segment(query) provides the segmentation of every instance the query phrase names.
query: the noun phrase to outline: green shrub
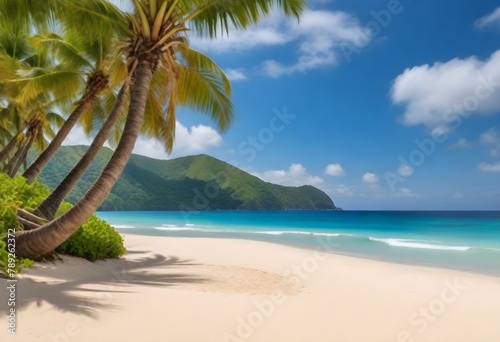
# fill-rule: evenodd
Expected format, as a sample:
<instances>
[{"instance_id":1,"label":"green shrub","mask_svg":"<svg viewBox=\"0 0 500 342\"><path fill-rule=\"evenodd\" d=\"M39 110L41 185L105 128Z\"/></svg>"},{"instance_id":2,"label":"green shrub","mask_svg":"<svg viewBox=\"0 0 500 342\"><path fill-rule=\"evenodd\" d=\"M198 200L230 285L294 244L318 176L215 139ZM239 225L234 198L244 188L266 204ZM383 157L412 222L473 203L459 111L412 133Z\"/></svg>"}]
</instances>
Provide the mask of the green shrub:
<instances>
[{"instance_id":1,"label":"green shrub","mask_svg":"<svg viewBox=\"0 0 500 342\"><path fill-rule=\"evenodd\" d=\"M87 222L68 239L56 249L57 252L70 255L84 258L91 261L108 258L116 258L122 256L126 250L123 244L123 240L120 234L104 220L99 219L96 215L92 215ZM60 216L70 209L72 205L68 201L61 204L56 216Z\"/></svg>"},{"instance_id":2,"label":"green shrub","mask_svg":"<svg viewBox=\"0 0 500 342\"><path fill-rule=\"evenodd\" d=\"M35 208L50 194L50 190L41 183L37 182L30 184L22 177L11 178L4 174L0 174L0 273L7 275L7 269L9 265L9 255L5 241L9 228L13 228L17 231L22 229L22 225L16 219L18 208L24 208L30 210ZM107 258L115 258L124 254L125 250L122 237L108 224L93 214L92 217L73 234L69 239L56 249L57 252L85 258L92 261ZM20 266L28 266L32 264L32 260L26 259L20 260L16 259L15 268L16 272L20 271ZM59 209L58 215L60 215L68 210L72 205L68 203L63 203Z\"/></svg>"},{"instance_id":3,"label":"green shrub","mask_svg":"<svg viewBox=\"0 0 500 342\"><path fill-rule=\"evenodd\" d=\"M40 182L34 182L30 185L24 177L20 176L12 178L5 174L0 174L0 199L4 200L5 202L15 204L28 210L32 210L50 194L50 190Z\"/></svg>"},{"instance_id":4,"label":"green shrub","mask_svg":"<svg viewBox=\"0 0 500 342\"><path fill-rule=\"evenodd\" d=\"M86 223L74 234L56 249L57 252L84 258L91 261L108 258L115 258L119 257L125 253L125 249L121 235L115 231L113 227L109 225L106 221L100 219L93 214Z\"/></svg>"},{"instance_id":5,"label":"green shrub","mask_svg":"<svg viewBox=\"0 0 500 342\"><path fill-rule=\"evenodd\" d=\"M19 230L21 226L17 220L16 215L19 203L10 203L1 198L0 199L0 272L7 276L12 275L12 272L17 273L21 271L21 267L27 267L32 265L33 261L26 259L19 259L15 257L15 253L9 253L6 241L9 233L9 229Z\"/></svg>"}]
</instances>

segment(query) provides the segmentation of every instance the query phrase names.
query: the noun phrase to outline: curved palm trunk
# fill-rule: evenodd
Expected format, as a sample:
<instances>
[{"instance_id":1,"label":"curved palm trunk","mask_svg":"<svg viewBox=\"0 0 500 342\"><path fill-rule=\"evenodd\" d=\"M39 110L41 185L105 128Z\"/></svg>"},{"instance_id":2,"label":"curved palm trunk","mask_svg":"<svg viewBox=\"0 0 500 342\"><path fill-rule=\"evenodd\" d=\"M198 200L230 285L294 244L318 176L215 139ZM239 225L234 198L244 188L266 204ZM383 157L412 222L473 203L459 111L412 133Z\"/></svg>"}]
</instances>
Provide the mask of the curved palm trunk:
<instances>
[{"instance_id":1,"label":"curved palm trunk","mask_svg":"<svg viewBox=\"0 0 500 342\"><path fill-rule=\"evenodd\" d=\"M19 134L17 132L14 136L8 143L0 152L0 163L4 162L4 161L15 147L16 146L17 140Z\"/></svg>"},{"instance_id":2,"label":"curved palm trunk","mask_svg":"<svg viewBox=\"0 0 500 342\"><path fill-rule=\"evenodd\" d=\"M26 161L26 159L27 155L35 140L35 138L33 134L32 134L29 139L28 143L26 144L22 150L22 152L17 161L17 162L14 167L11 171L12 174L11 177L14 177L17 173L22 164Z\"/></svg>"},{"instance_id":3,"label":"curved palm trunk","mask_svg":"<svg viewBox=\"0 0 500 342\"><path fill-rule=\"evenodd\" d=\"M7 173L10 177L14 177L13 171L19 160L20 159L25 147L28 144L26 143L22 145L21 145L16 152L11 158L7 164L5 168L5 173Z\"/></svg>"},{"instance_id":4,"label":"curved palm trunk","mask_svg":"<svg viewBox=\"0 0 500 342\"><path fill-rule=\"evenodd\" d=\"M94 139L89 148L77 164L53 192L35 209L34 213L49 220L53 219L59 207L62 202L74 187L92 162L104 144L106 140L117 121L123 109L125 100L125 94L128 89L128 85L123 85L119 92L112 110L109 116Z\"/></svg>"},{"instance_id":5,"label":"curved palm trunk","mask_svg":"<svg viewBox=\"0 0 500 342\"><path fill-rule=\"evenodd\" d=\"M16 252L19 257L35 258L46 254L52 251L69 237L86 221L105 199L125 167L133 150L143 119L149 87L152 79L153 66L148 62L141 62L136 71L136 80L131 92L131 99L126 124L119 143L113 155L101 174L81 200L67 212L55 220L39 228L33 230L16 232Z\"/></svg>"},{"instance_id":6,"label":"curved palm trunk","mask_svg":"<svg viewBox=\"0 0 500 342\"><path fill-rule=\"evenodd\" d=\"M54 138L47 147L28 168L23 175L29 182L33 182L41 172L60 147L83 113L93 107L98 100L98 95L107 87L108 78L100 74L90 76L88 83L87 91L80 101L79 104L64 123ZM104 82L98 82L100 81L99 77L105 77Z\"/></svg>"}]
</instances>

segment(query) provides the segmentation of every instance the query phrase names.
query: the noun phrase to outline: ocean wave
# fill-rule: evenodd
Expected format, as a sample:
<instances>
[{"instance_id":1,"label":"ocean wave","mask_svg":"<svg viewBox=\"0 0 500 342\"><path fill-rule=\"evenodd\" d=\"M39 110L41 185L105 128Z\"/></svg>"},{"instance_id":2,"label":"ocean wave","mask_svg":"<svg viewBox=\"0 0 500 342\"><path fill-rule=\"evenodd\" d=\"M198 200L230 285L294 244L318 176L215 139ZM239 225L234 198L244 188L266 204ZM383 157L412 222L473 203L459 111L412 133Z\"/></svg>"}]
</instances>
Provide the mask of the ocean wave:
<instances>
[{"instance_id":1,"label":"ocean wave","mask_svg":"<svg viewBox=\"0 0 500 342\"><path fill-rule=\"evenodd\" d=\"M111 225L115 228L122 229L131 229L136 228L135 226L125 225Z\"/></svg>"},{"instance_id":2,"label":"ocean wave","mask_svg":"<svg viewBox=\"0 0 500 342\"><path fill-rule=\"evenodd\" d=\"M273 235L282 235L285 233L282 231L242 231L242 233L252 233L256 234Z\"/></svg>"},{"instance_id":3,"label":"ocean wave","mask_svg":"<svg viewBox=\"0 0 500 342\"><path fill-rule=\"evenodd\" d=\"M386 238L388 239L370 237L369 240L374 241L381 242L394 247L416 248L421 249L445 250L462 251L466 251L472 248L471 246L467 246L447 245L440 244L430 243L426 241L414 240L402 239Z\"/></svg>"},{"instance_id":4,"label":"ocean wave","mask_svg":"<svg viewBox=\"0 0 500 342\"><path fill-rule=\"evenodd\" d=\"M153 227L158 230L171 231L204 231L204 229L191 227L182 226L170 225L163 225L160 227Z\"/></svg>"},{"instance_id":5,"label":"ocean wave","mask_svg":"<svg viewBox=\"0 0 500 342\"><path fill-rule=\"evenodd\" d=\"M277 230L260 231L256 230L247 230L225 229L201 228L191 224L187 224L182 226L170 224L163 224L162 226L154 227L154 229L165 231L192 232L215 233L228 234L226 233L237 234L251 234L272 235L276 236L287 235L296 235L319 236L328 236L335 237L344 234L315 232L299 231Z\"/></svg>"},{"instance_id":6,"label":"ocean wave","mask_svg":"<svg viewBox=\"0 0 500 342\"><path fill-rule=\"evenodd\" d=\"M333 236L333 237L341 235L342 234L332 233L322 233L316 232L296 231L288 231L284 230L286 231L247 231L244 233L254 233L259 234L274 235L295 234L301 235L318 236Z\"/></svg>"},{"instance_id":7,"label":"ocean wave","mask_svg":"<svg viewBox=\"0 0 500 342\"><path fill-rule=\"evenodd\" d=\"M225 233L226 231L210 229L201 228L189 227L181 226L169 225L169 227L165 227L165 225L160 226L162 227L155 227L153 228L157 230L168 231L181 231L202 232L223 233Z\"/></svg>"}]
</instances>

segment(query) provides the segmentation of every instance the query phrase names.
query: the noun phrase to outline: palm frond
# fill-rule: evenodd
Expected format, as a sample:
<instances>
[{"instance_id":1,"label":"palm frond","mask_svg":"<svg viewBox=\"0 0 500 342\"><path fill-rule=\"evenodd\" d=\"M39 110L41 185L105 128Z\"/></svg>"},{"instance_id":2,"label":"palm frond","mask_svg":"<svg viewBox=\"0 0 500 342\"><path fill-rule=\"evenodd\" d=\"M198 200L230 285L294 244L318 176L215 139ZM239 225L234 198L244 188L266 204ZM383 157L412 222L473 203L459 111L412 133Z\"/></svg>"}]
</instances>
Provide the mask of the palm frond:
<instances>
[{"instance_id":1,"label":"palm frond","mask_svg":"<svg viewBox=\"0 0 500 342\"><path fill-rule=\"evenodd\" d=\"M208 115L214 120L221 131L227 130L234 116L234 107L229 95L225 90L224 83L219 75L209 72L192 69L188 67L182 67L178 83L178 99L180 104L201 112Z\"/></svg>"},{"instance_id":2,"label":"palm frond","mask_svg":"<svg viewBox=\"0 0 500 342\"><path fill-rule=\"evenodd\" d=\"M186 19L191 21L191 23L196 32L201 35L206 35L212 38L217 37L220 30L220 35L227 34L231 25L238 29L243 29L258 22L264 16L270 14L273 9L276 8L283 11L286 16L299 18L299 16L307 6L307 0L247 0L243 1L225 0L183 0L182 3L189 3L194 7L190 15Z\"/></svg>"},{"instance_id":3,"label":"palm frond","mask_svg":"<svg viewBox=\"0 0 500 342\"><path fill-rule=\"evenodd\" d=\"M86 67L92 70L92 64L84 57L79 49L67 40L55 33L47 33L30 37L29 40L35 48L39 50L44 49L49 51L70 69L81 69L82 67Z\"/></svg>"},{"instance_id":4,"label":"palm frond","mask_svg":"<svg viewBox=\"0 0 500 342\"><path fill-rule=\"evenodd\" d=\"M22 89L16 99L16 102L20 103L27 102L34 99L38 96L47 92L53 93L56 97L63 98L74 98L77 93L82 89L84 82L81 76L77 72L62 70L53 70L46 73L31 78L15 80L15 82L23 84Z\"/></svg>"},{"instance_id":5,"label":"palm frond","mask_svg":"<svg viewBox=\"0 0 500 342\"><path fill-rule=\"evenodd\" d=\"M59 128L64 124L65 120L59 113L53 112L49 112L45 114L45 117L48 123L58 128Z\"/></svg>"},{"instance_id":6,"label":"palm frond","mask_svg":"<svg viewBox=\"0 0 500 342\"><path fill-rule=\"evenodd\" d=\"M181 45L180 52L185 61L185 65L187 65L191 68L197 70L202 70L206 72L210 72L220 76L224 87L225 92L229 95L231 95L231 85L229 80L222 69L211 59L207 56L202 53L190 48Z\"/></svg>"}]
</instances>

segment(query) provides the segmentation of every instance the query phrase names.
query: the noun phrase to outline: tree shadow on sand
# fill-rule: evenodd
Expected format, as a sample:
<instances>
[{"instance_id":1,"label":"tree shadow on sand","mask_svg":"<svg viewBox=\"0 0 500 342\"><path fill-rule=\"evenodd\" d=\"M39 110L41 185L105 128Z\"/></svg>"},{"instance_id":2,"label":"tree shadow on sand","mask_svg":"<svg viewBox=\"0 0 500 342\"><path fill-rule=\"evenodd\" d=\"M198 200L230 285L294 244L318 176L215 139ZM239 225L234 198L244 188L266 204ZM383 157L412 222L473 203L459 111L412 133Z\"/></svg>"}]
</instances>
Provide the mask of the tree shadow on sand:
<instances>
[{"instance_id":1,"label":"tree shadow on sand","mask_svg":"<svg viewBox=\"0 0 500 342\"><path fill-rule=\"evenodd\" d=\"M72 266L58 263L58 267L44 273L53 280L50 283L29 277L17 280L17 298L16 307L19 312L31 305L41 306L43 302L47 302L56 309L65 312L71 312L96 318L96 313L102 310L119 310L115 293L133 293L132 286L171 286L184 283L202 283L208 280L191 274L175 272L176 267L183 266L184 270L186 266L195 265L187 260L181 260L176 257L166 257L159 254L132 260L120 259L94 263L86 262L82 266L87 269L82 271L80 267L71 272L67 268ZM7 313L8 309L6 305L0 305L0 314ZM6 286L2 286L2 291L7 295Z\"/></svg>"}]
</instances>

